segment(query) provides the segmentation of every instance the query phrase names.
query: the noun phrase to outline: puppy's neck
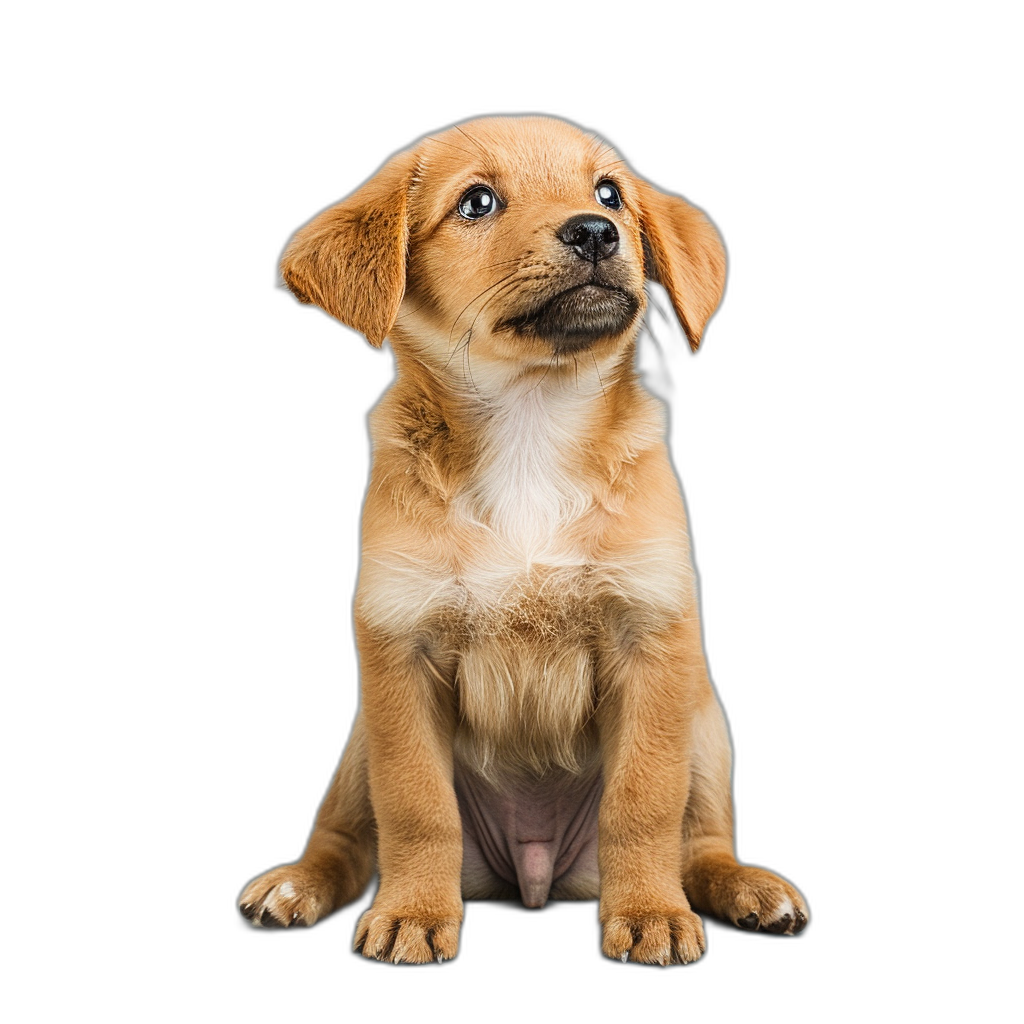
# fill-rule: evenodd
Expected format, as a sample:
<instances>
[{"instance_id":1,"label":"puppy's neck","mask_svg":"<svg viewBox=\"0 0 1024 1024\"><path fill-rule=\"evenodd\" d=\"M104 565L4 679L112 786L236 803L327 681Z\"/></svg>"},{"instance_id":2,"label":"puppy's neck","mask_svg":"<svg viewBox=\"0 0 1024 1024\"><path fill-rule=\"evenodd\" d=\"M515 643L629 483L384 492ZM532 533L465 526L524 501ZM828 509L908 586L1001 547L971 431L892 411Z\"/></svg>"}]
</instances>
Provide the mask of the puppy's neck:
<instances>
[{"instance_id":1,"label":"puppy's neck","mask_svg":"<svg viewBox=\"0 0 1024 1024\"><path fill-rule=\"evenodd\" d=\"M567 365L528 368L475 364L471 376L445 375L419 360L395 354L399 377L395 391L402 396L408 422L430 421L430 428L416 426L418 474L458 516L513 541L532 557L548 546L552 539L597 505L608 506L614 481L621 482L621 468L660 436L660 418L635 375L631 351L600 363L584 354Z\"/></svg>"},{"instance_id":2,"label":"puppy's neck","mask_svg":"<svg viewBox=\"0 0 1024 1024\"><path fill-rule=\"evenodd\" d=\"M590 509L594 499L582 453L598 427L604 395L599 372L587 366L580 375L549 371L524 376L482 393L477 405L480 436L480 457L463 496L466 513L505 536L516 536L529 546L539 546Z\"/></svg>"}]
</instances>

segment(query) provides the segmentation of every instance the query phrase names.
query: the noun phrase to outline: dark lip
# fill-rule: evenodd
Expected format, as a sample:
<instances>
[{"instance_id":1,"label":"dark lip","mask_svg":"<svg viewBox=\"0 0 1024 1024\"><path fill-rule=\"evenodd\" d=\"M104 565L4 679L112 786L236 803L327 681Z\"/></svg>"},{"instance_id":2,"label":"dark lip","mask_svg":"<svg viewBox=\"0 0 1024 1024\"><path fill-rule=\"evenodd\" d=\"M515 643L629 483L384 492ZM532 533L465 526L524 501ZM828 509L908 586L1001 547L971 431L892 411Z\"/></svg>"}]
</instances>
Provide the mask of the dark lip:
<instances>
[{"instance_id":1,"label":"dark lip","mask_svg":"<svg viewBox=\"0 0 1024 1024\"><path fill-rule=\"evenodd\" d=\"M632 295L623 288L619 288L614 285L604 285L596 281L585 281L578 285L572 285L549 297L537 305L513 316L507 316L495 326L498 331L517 331L536 323L553 305L574 292L580 292L587 288L600 292L607 292L613 295L620 295L629 302L635 301Z\"/></svg>"},{"instance_id":2,"label":"dark lip","mask_svg":"<svg viewBox=\"0 0 1024 1024\"><path fill-rule=\"evenodd\" d=\"M570 286L547 298L535 307L505 319L495 325L498 331L508 331L549 341L558 351L575 351L585 348L602 339L620 334L632 324L639 306L637 297L622 287L591 279ZM553 311L569 296L584 289L593 289L598 292L605 292L610 297L614 296L618 310L604 310L605 315L583 324L559 322ZM614 313L619 314L611 319Z\"/></svg>"},{"instance_id":3,"label":"dark lip","mask_svg":"<svg viewBox=\"0 0 1024 1024\"><path fill-rule=\"evenodd\" d=\"M584 288L593 288L610 291L614 291L627 294L623 288L595 280L590 280L569 287L551 297L551 301L574 291L580 290Z\"/></svg>"}]
</instances>

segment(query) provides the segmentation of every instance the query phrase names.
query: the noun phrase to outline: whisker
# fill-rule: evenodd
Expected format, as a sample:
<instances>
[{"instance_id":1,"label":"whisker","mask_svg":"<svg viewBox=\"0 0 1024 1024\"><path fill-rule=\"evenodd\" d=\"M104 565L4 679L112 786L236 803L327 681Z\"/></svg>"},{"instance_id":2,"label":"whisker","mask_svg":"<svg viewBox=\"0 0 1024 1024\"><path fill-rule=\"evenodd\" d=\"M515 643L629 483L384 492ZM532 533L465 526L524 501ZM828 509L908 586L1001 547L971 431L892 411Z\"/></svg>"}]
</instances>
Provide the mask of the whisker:
<instances>
[{"instance_id":1,"label":"whisker","mask_svg":"<svg viewBox=\"0 0 1024 1024\"><path fill-rule=\"evenodd\" d=\"M473 304L489 292L508 282L511 288L520 282L516 279L519 274L524 275L520 280L544 280L548 276L547 269L540 263L520 267L501 278L476 295L460 312L453 323L449 337L449 346L451 342L451 337L460 319ZM485 301L474 317L470 330L474 327L477 319L489 303L495 298L504 293L508 289L502 288ZM528 277L529 272L539 270L544 271L538 276Z\"/></svg>"},{"instance_id":2,"label":"whisker","mask_svg":"<svg viewBox=\"0 0 1024 1024\"><path fill-rule=\"evenodd\" d=\"M426 299L410 309L408 309L400 312L396 318L399 319L404 316L408 316L418 312L427 305L427 301Z\"/></svg>"},{"instance_id":3,"label":"whisker","mask_svg":"<svg viewBox=\"0 0 1024 1024\"><path fill-rule=\"evenodd\" d=\"M470 342L472 338L472 329L468 332L468 338L463 350L464 352L464 363L467 376L474 390L479 397L480 394L479 388L476 385L473 377L469 355Z\"/></svg>"},{"instance_id":4,"label":"whisker","mask_svg":"<svg viewBox=\"0 0 1024 1024\"><path fill-rule=\"evenodd\" d=\"M491 269L501 266L519 262L521 258L509 259L511 260L502 261L492 264L483 266L478 269L482 270Z\"/></svg>"},{"instance_id":5,"label":"whisker","mask_svg":"<svg viewBox=\"0 0 1024 1024\"><path fill-rule=\"evenodd\" d=\"M505 281L503 288L499 288L483 303L475 316L466 333L462 336L466 339L464 345L461 338L444 365L446 370L454 357L460 350L466 353L466 363L472 385L479 395L480 393L473 380L468 357L468 349L472 338L472 334L477 320L492 300L499 297L516 286L518 281Z\"/></svg>"},{"instance_id":6,"label":"whisker","mask_svg":"<svg viewBox=\"0 0 1024 1024\"><path fill-rule=\"evenodd\" d=\"M472 157L475 155L472 152L439 139L432 137L426 137L428 141L447 146Z\"/></svg>"},{"instance_id":7,"label":"whisker","mask_svg":"<svg viewBox=\"0 0 1024 1024\"><path fill-rule=\"evenodd\" d=\"M471 144L475 146L480 153L485 157L489 155L485 149L474 139L458 125L454 125L455 129L461 133Z\"/></svg>"},{"instance_id":8,"label":"whisker","mask_svg":"<svg viewBox=\"0 0 1024 1024\"><path fill-rule=\"evenodd\" d=\"M489 286L475 296L458 314L453 323L449 336L449 344L450 346L453 333L460 319L470 307L484 295L491 290L518 273L518 269L511 272Z\"/></svg>"},{"instance_id":9,"label":"whisker","mask_svg":"<svg viewBox=\"0 0 1024 1024\"><path fill-rule=\"evenodd\" d=\"M468 346L471 335L471 329L460 337L459 341L452 350L447 361L444 365L444 369L447 370L454 356ZM465 343L463 345L463 339L465 339Z\"/></svg>"},{"instance_id":10,"label":"whisker","mask_svg":"<svg viewBox=\"0 0 1024 1024\"><path fill-rule=\"evenodd\" d=\"M607 393L604 386L603 380L601 376L599 366L597 362L596 355L591 351L591 356L594 363L596 373L604 400L607 402Z\"/></svg>"},{"instance_id":11,"label":"whisker","mask_svg":"<svg viewBox=\"0 0 1024 1024\"><path fill-rule=\"evenodd\" d=\"M482 304L470 326L470 331L474 328L477 320L482 313L492 301L505 294L519 283L518 279L507 282L504 286L496 291Z\"/></svg>"},{"instance_id":12,"label":"whisker","mask_svg":"<svg viewBox=\"0 0 1024 1024\"><path fill-rule=\"evenodd\" d=\"M544 372L535 386L525 393L528 395L532 395L533 391L537 390L544 382L551 368L555 363L557 356L554 352L546 365Z\"/></svg>"},{"instance_id":13,"label":"whisker","mask_svg":"<svg viewBox=\"0 0 1024 1024\"><path fill-rule=\"evenodd\" d=\"M607 171L614 167L625 167L629 165L629 161L624 157L621 157L616 160L610 160L606 163L602 161L600 165L602 170Z\"/></svg>"},{"instance_id":14,"label":"whisker","mask_svg":"<svg viewBox=\"0 0 1024 1024\"><path fill-rule=\"evenodd\" d=\"M623 162L617 155L613 146L604 139L595 136L591 148L591 160L596 164L608 155L616 156L615 164L622 164Z\"/></svg>"}]
</instances>

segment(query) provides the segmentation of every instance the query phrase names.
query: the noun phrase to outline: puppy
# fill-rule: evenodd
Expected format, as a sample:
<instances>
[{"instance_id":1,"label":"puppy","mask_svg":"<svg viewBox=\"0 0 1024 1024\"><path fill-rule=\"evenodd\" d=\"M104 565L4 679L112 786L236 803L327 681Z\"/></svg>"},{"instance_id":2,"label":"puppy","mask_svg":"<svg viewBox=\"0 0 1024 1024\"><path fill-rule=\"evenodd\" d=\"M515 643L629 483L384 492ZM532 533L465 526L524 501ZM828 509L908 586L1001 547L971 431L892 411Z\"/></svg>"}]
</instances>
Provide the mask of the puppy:
<instances>
[{"instance_id":1,"label":"puppy","mask_svg":"<svg viewBox=\"0 0 1024 1024\"><path fill-rule=\"evenodd\" d=\"M644 279L662 283L694 351L723 291L726 258L717 232L699 210L637 178L606 144L562 121L534 117L483 119L455 127L394 156L365 186L297 231L281 259L283 279L301 302L314 303L379 346L390 338L398 377L372 415L373 470L365 505L355 624L361 664L361 710L301 860L257 877L240 896L241 912L256 925L310 924L361 895L376 867L379 892L357 926L355 946L364 956L397 963L441 961L456 955L464 898L518 898L530 908L554 899L599 899L605 955L650 964L688 963L705 950L700 911L746 929L796 934L809 915L799 891L772 872L738 864L734 857L729 736L705 663L683 501L666 451L663 407L645 392L634 369L634 349L645 308Z\"/></svg>"}]
</instances>

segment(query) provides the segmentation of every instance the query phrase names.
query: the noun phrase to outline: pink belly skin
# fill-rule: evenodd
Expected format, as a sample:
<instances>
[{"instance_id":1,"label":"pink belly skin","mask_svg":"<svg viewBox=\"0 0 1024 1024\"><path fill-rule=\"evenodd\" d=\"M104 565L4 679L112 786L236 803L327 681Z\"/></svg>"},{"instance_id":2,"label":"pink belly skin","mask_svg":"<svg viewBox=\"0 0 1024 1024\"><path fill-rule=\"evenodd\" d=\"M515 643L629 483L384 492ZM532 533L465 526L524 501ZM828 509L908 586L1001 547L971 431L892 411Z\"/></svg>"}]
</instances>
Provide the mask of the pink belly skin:
<instances>
[{"instance_id":1,"label":"pink belly skin","mask_svg":"<svg viewBox=\"0 0 1024 1024\"><path fill-rule=\"evenodd\" d=\"M601 790L600 773L591 773L583 778L559 771L540 778L520 779L496 786L463 769L456 769L455 785L463 826L463 894L465 898L514 898L517 892L526 907L542 908L548 899L592 899L598 897L597 842L597 819Z\"/></svg>"}]
</instances>

